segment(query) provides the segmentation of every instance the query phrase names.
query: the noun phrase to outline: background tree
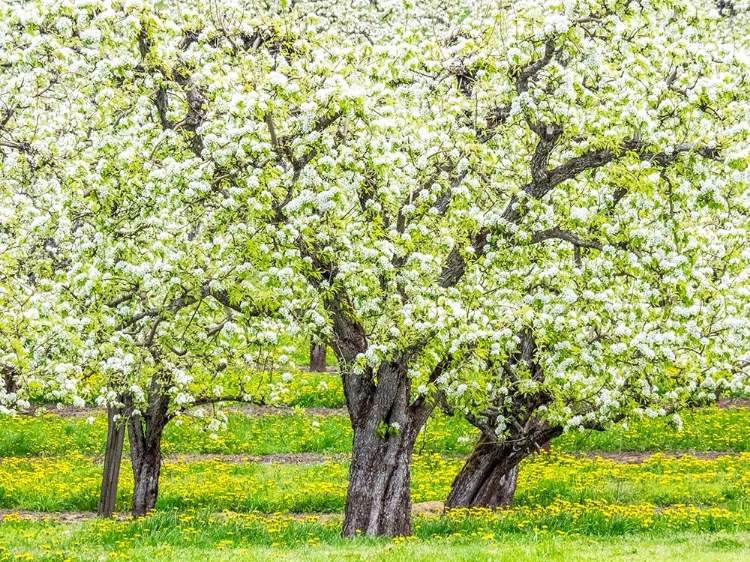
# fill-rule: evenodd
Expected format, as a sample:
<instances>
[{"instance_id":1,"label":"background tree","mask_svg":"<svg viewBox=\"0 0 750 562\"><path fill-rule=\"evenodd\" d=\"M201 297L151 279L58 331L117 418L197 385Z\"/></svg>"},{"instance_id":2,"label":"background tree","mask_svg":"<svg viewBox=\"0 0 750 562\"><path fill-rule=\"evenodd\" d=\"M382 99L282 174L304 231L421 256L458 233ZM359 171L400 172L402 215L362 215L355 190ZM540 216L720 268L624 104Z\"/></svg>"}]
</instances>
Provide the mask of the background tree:
<instances>
[{"instance_id":1,"label":"background tree","mask_svg":"<svg viewBox=\"0 0 750 562\"><path fill-rule=\"evenodd\" d=\"M311 372L325 372L327 368L326 361L327 345L313 341L311 342L310 351L309 366Z\"/></svg>"}]
</instances>

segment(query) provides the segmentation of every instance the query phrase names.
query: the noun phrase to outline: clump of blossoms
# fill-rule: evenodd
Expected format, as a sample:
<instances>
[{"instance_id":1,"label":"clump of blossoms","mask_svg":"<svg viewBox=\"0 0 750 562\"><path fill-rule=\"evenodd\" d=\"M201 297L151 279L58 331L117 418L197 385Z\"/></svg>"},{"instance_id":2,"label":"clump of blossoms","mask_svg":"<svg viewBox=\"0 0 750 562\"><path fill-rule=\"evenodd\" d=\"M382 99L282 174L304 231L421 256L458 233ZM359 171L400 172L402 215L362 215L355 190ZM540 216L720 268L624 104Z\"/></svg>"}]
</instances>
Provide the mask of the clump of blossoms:
<instances>
[{"instance_id":1,"label":"clump of blossoms","mask_svg":"<svg viewBox=\"0 0 750 562\"><path fill-rule=\"evenodd\" d=\"M344 534L410 535L410 461L416 437L437 403L465 415L483 431L462 494L471 503L492 502L493 482L541 439L567 428L603 426L635 412L660 415L713 396L718 389L743 389L748 362L748 154L747 45L733 40L714 5L676 0L654 3L578 0L500 4L479 0L458 3L301 2L271 10L249 0L229 4L175 1L161 8L139 1L44 2L6 9L16 53L24 44L32 62L18 61L9 68L46 77L51 92L66 93L64 110L52 95L46 110L60 126L39 138L39 146L74 146L71 161L59 166L72 242L66 289L84 328L83 346L135 408L148 405L150 421L208 397L190 390L201 380L217 395L216 373L236 373L247 364L271 365L282 327L292 335L310 329L329 338L339 363L354 435ZM130 439L155 448L162 430L132 423ZM26 105L17 143L37 132L30 124L37 107Z\"/></svg>"}]
</instances>

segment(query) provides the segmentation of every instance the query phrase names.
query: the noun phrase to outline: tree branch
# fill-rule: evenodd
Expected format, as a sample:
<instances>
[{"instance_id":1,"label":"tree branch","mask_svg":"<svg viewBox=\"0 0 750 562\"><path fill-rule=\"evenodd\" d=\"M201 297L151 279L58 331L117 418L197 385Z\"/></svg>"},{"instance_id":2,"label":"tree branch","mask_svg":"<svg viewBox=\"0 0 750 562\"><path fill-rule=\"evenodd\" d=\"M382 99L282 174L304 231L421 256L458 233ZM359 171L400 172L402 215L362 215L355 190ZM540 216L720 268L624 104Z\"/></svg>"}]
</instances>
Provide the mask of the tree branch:
<instances>
[{"instance_id":1,"label":"tree branch","mask_svg":"<svg viewBox=\"0 0 750 562\"><path fill-rule=\"evenodd\" d=\"M707 159L721 161L721 152L718 148L698 147L691 143L675 144L665 151L651 152L643 141L630 139L623 142L617 150L603 149L592 149L552 169L542 172L537 170L535 179L521 187L521 191L532 198L541 199L557 186L568 180L573 179L585 171L602 167L630 153L636 153L642 161L650 161L660 166L667 166L677 160L682 154L693 152ZM455 286L465 273L466 263L457 244L447 257L438 281L440 286L446 288ZM489 235L502 232L499 228L492 229L485 227L470 237L470 243L474 249L476 257L482 255ZM506 223L518 224L522 217L519 197L513 194L503 213L502 217ZM542 161L550 143L541 139L531 160ZM619 190L616 194L621 198L625 194ZM554 138L554 130L549 138Z\"/></svg>"},{"instance_id":2,"label":"tree branch","mask_svg":"<svg viewBox=\"0 0 750 562\"><path fill-rule=\"evenodd\" d=\"M591 248L601 250L603 245L597 241L589 241L581 239L574 233L557 228L556 228L535 232L531 238L531 243L536 244L549 239L559 239L569 242L577 247Z\"/></svg>"}]
</instances>

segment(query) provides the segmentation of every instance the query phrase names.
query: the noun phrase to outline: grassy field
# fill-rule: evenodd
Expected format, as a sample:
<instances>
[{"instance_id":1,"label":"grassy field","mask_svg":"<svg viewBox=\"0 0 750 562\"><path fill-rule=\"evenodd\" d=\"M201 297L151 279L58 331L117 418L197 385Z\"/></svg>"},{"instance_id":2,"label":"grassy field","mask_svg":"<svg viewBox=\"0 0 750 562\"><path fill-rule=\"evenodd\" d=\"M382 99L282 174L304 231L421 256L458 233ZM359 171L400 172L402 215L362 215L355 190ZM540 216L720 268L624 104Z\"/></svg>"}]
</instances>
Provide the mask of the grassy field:
<instances>
[{"instance_id":1,"label":"grassy field","mask_svg":"<svg viewBox=\"0 0 750 562\"><path fill-rule=\"evenodd\" d=\"M709 460L690 457L673 458L657 455L638 463L623 463L608 459L552 454L537 457L523 463L515 505L532 508L549 506L562 500L578 506L594 501L623 506L649 504L663 508L684 505L725 508L743 514L750 500L750 453L737 456L724 456ZM244 462L240 459L175 460L166 462L163 471L158 510L204 508L213 511L304 513L335 513L343 511L348 463L344 460L282 463ZM44 458L6 458L0 465L0 508L40 511L93 511L96 507L101 466L94 459L78 456ZM442 501L446 497L452 481L462 464L461 459L432 454L414 458L412 493L415 502ZM126 511L132 486L129 462L124 461L118 509Z\"/></svg>"},{"instance_id":2,"label":"grassy field","mask_svg":"<svg viewBox=\"0 0 750 562\"><path fill-rule=\"evenodd\" d=\"M684 431L678 431L661 420L644 420L603 433L589 432L563 435L553 443L552 453L535 456L522 464L515 508L494 513L457 511L414 515L414 537L392 541L363 539L345 541L338 537L345 495L351 435L336 376L308 375L295 382L286 407L233 411L226 431L215 434L205 431L203 420L187 418L168 427L164 441L165 460L157 512L143 520L98 520L90 516L97 503L106 420L100 411L86 411L0 419L0 560L204 560L208 555L214 560L420 560L451 557L456 560L669 560L688 556L693 560L750 560L750 408L710 408L686 414ZM419 440L413 470L413 501L442 502L474 439L476 431L463 421L438 415L431 420ZM133 484L128 460L124 460L117 509L126 513ZM331 381L327 391L315 397L320 381Z\"/></svg>"},{"instance_id":3,"label":"grassy field","mask_svg":"<svg viewBox=\"0 0 750 562\"><path fill-rule=\"evenodd\" d=\"M436 560L513 562L535 560L556 562L613 560L650 562L688 559L692 562L735 561L750 560L750 532L707 533L687 532L653 532L614 536L566 535L548 531L480 535L473 531L466 535L445 537L425 534L433 530L425 527L416 538L397 541L359 539L343 541L334 526L310 523L299 526L292 541L287 536L259 539L246 528L229 523L208 523L197 530L195 526L183 528L172 516L158 516L130 526L125 534L117 534L122 530L100 522L70 523L4 523L0 528L0 560L41 560L50 562L77 561L95 562L107 560L190 562L251 560L272 561L347 561L432 562Z\"/></svg>"}]
</instances>

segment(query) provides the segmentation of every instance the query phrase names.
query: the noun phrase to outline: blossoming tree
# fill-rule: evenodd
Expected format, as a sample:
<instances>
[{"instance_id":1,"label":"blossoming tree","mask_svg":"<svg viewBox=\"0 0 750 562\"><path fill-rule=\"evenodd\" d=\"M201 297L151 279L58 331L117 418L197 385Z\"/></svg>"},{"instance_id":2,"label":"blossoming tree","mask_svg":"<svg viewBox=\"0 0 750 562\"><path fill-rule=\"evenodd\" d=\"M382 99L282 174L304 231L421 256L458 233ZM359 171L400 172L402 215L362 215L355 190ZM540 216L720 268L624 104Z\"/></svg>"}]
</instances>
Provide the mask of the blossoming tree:
<instances>
[{"instance_id":1,"label":"blossoming tree","mask_svg":"<svg viewBox=\"0 0 750 562\"><path fill-rule=\"evenodd\" d=\"M712 11L676 2L654 4L518 3L506 8L481 3L466 9L441 35L410 11L388 16L398 39L354 45L322 91L304 92L299 108L283 111L279 98L296 95L306 73L291 63L276 80L275 113L264 115L283 175L278 217L280 242L293 242L299 251L288 261L318 298L331 323L332 341L341 369L355 437L343 533L394 534L409 533L409 459L415 439L436 401L444 400L463 410L483 431L477 449L454 485L449 505L496 505L496 482L525 455L566 428L603 427L630 414L660 415L707 398L719 387L744 389L748 356L747 235L747 56L745 51L722 41ZM285 132L288 144L273 141L279 123L308 132L307 137ZM332 89L355 107L331 102Z\"/></svg>"},{"instance_id":2,"label":"blossoming tree","mask_svg":"<svg viewBox=\"0 0 750 562\"><path fill-rule=\"evenodd\" d=\"M263 267L255 248L264 236L238 221L239 200L231 201L230 175L202 152L203 140L198 127L207 108L190 76L189 63L174 59L165 64L166 52L187 38L165 32L147 6L97 2L80 4L43 3L4 6L6 52L11 53L4 73L16 94L6 124L10 138L4 144L10 168L18 168L17 190L28 198L31 189L52 186L50 200L36 199L26 212L34 211L52 227L47 253L63 253L65 265L56 270L50 258L36 285L52 287L55 329L76 333L66 353L47 360L70 386L83 375L102 382L99 402L115 409L109 420L112 440L127 422L134 479L133 513L140 516L156 506L161 461L161 436L167 423L188 409L230 401L271 401L283 382L277 366L285 361L277 341L281 329L266 318L266 296L255 267ZM104 469L116 486L122 437ZM21 337L25 345L35 339L31 323ZM32 260L39 251L26 247L19 260ZM210 429L223 423L221 415L209 421ZM15 230L12 236L19 245L26 242ZM62 373L61 368L72 362L76 368ZM258 373L277 373L260 381ZM34 286L32 300L43 294ZM35 206L48 206L43 214Z\"/></svg>"},{"instance_id":3,"label":"blossoming tree","mask_svg":"<svg viewBox=\"0 0 750 562\"><path fill-rule=\"evenodd\" d=\"M684 10L682 19L664 20L656 37L607 28L626 15L612 11L576 20L581 42L572 48L579 53L591 52L593 42L603 39L610 45L589 78L585 69L586 55L566 59L565 68L588 84L601 110L609 106L640 114L633 122L624 112L615 118L617 126L634 127L621 143L636 143L619 154L601 150L584 156L603 158L591 168L608 167L572 183L566 194L550 192L550 200L528 214L539 225L508 236L509 264L519 263L522 251L530 261L527 279L520 288L527 320L517 324L514 341L504 356L475 357L474 369L489 375L480 382L489 392L463 400L461 395L478 382L473 376L445 393L482 433L475 450L454 482L447 507L507 505L513 498L518 462L567 429L604 429L633 415L670 415L681 426L678 409L712 400L722 392L747 391L747 221L747 151L742 146L747 118L747 64L746 20L723 21L710 5ZM543 96L533 103L542 104L554 75L555 54L536 58L533 88ZM651 75L621 73L640 58L651 62ZM673 145L644 150L643 139L658 137ZM556 117L556 126L569 127L566 114ZM607 119L606 112L590 112L590 119ZM537 182L530 157L531 189ZM624 84L635 79L643 90Z\"/></svg>"},{"instance_id":4,"label":"blossoming tree","mask_svg":"<svg viewBox=\"0 0 750 562\"><path fill-rule=\"evenodd\" d=\"M62 302L58 273L69 266L67 250L71 224L66 218L63 179L65 168L59 165L75 154L75 141L86 134L79 115L57 108L60 98L54 95L51 75L55 73L54 60L48 60L48 68L41 67L35 53L46 49L45 45L17 43L12 20L2 17L0 24L0 414L11 414L30 407L29 397L53 401L81 401L80 368L72 358L77 349L76 320L69 315L70 308ZM57 118L39 120L51 106ZM7 7L2 6L2 15L7 14Z\"/></svg>"}]
</instances>

